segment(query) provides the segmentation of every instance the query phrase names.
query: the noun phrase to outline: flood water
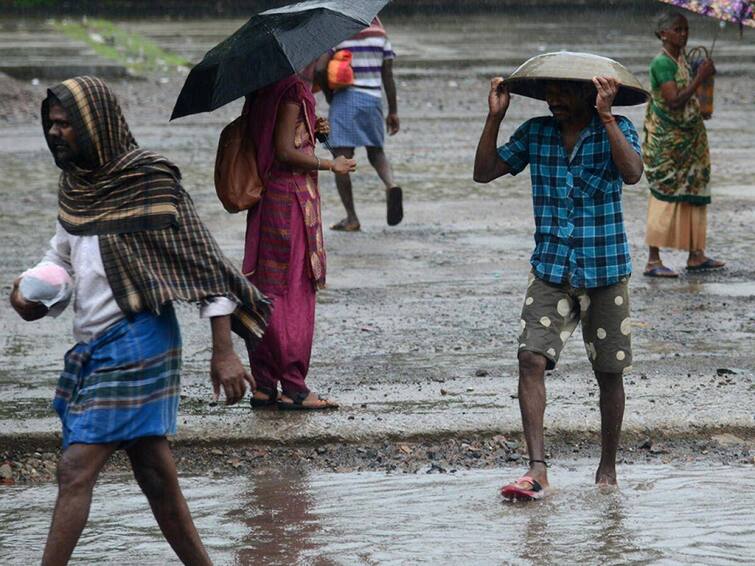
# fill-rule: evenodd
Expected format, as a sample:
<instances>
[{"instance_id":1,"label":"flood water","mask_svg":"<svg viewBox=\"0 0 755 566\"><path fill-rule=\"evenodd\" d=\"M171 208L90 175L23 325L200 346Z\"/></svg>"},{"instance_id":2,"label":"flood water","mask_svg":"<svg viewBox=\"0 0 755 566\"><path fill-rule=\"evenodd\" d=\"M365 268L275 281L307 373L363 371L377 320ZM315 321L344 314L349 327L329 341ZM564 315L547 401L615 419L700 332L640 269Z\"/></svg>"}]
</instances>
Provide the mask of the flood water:
<instances>
[{"instance_id":1,"label":"flood water","mask_svg":"<svg viewBox=\"0 0 755 566\"><path fill-rule=\"evenodd\" d=\"M272 472L265 476L212 479L204 477L186 477L181 481L199 530L216 564L623 564L750 564L755 552L755 525L752 520L752 505L755 500L755 478L748 467L683 465L665 466L623 466L621 491L600 492L590 484L591 463L581 461L552 469L551 482L558 488L549 499L534 503L504 503L496 495L503 479L511 479L512 470L459 472L452 474L317 473L303 476ZM105 481L97 486L89 524L73 557L75 563L168 564L177 561L150 515L146 502L131 479ZM39 560L56 491L52 485L0 489L0 552L6 564L30 564Z\"/></svg>"}]
</instances>

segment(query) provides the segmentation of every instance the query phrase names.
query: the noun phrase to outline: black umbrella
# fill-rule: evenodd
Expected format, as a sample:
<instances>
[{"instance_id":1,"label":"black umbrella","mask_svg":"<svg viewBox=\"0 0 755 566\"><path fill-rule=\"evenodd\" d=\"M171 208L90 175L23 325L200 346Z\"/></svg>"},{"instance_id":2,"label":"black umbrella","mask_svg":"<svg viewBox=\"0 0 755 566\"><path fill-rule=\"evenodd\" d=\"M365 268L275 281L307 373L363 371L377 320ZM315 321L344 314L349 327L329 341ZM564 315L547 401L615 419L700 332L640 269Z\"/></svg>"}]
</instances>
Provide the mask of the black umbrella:
<instances>
[{"instance_id":1,"label":"black umbrella","mask_svg":"<svg viewBox=\"0 0 755 566\"><path fill-rule=\"evenodd\" d=\"M171 119L213 110L258 89L298 72L326 51L369 25L389 0L312 0L265 11L254 16L233 34L205 54L202 61L191 70L175 104Z\"/></svg>"}]
</instances>

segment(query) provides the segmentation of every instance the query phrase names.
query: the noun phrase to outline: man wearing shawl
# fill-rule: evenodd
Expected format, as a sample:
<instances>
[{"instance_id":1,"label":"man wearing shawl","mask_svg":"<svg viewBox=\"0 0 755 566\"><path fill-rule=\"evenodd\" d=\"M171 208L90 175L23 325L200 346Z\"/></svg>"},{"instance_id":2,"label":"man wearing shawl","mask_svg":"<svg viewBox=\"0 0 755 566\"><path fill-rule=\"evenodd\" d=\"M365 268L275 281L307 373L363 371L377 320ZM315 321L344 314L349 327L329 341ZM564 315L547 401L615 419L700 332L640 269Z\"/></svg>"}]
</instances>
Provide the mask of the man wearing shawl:
<instances>
[{"instance_id":1,"label":"man wearing shawl","mask_svg":"<svg viewBox=\"0 0 755 566\"><path fill-rule=\"evenodd\" d=\"M61 171L57 229L43 261L54 263L68 271L75 281L74 334L78 342L67 354L53 404L62 421L63 452L58 465L59 492L42 564L66 564L87 521L93 486L102 467L116 450L124 449L162 531L180 559L185 563L210 564L178 484L176 469L166 436L175 433L180 384L181 340L172 302L183 301L201 304L201 316L211 318L213 346L211 376L216 397L222 387L228 404L238 403L253 380L234 353L230 333L232 329L252 347L262 337L269 308L267 300L232 266L198 217L191 199L181 186L179 169L160 155L138 148L113 94L103 80L79 76L52 87L42 105L42 120L47 143ZM25 320L35 320L49 313L44 305L23 299L16 280L10 302Z\"/></svg>"}]
</instances>

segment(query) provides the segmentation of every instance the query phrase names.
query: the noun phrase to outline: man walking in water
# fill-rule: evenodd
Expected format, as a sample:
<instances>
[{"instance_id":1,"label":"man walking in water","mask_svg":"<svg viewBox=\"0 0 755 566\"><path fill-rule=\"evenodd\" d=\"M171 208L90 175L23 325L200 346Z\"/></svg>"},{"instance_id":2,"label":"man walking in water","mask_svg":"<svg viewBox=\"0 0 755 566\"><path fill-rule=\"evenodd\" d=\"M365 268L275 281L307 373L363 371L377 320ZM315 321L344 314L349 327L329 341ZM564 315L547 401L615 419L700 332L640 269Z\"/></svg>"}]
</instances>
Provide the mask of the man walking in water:
<instances>
[{"instance_id":1,"label":"man walking in water","mask_svg":"<svg viewBox=\"0 0 755 566\"><path fill-rule=\"evenodd\" d=\"M332 54L345 49L351 52L354 79L352 85L334 92L328 88L328 82L321 69L320 82L330 105L329 118L331 130L328 141L335 157L342 156L353 159L355 147L366 147L368 159L386 187L387 224L391 226L399 224L403 218L403 199L402 190L394 181L392 168L383 149L384 139L382 92L384 87L388 103L388 114L385 120L389 135L397 134L400 127L393 70L394 52L379 18L375 18L370 26L334 48ZM353 197L351 176L347 173L335 175L337 189L346 211L346 217L330 227L334 230L345 231L360 231L360 223L356 213Z\"/></svg>"},{"instance_id":2,"label":"man walking in water","mask_svg":"<svg viewBox=\"0 0 755 566\"><path fill-rule=\"evenodd\" d=\"M51 88L42 106L42 121L48 146L62 172L59 183L57 227L43 262L46 269L69 275L74 285L74 334L78 343L66 354L53 405L61 420L63 449L57 470L59 491L42 563L47 566L67 564L87 521L94 485L102 468L116 450L123 449L129 457L135 477L148 500L159 527L182 563L198 565L211 564L179 486L175 464L166 436L175 434L180 387L181 337L172 303L179 300L200 303L202 316L211 319L212 339L211 377L216 397L222 388L228 405L237 403L254 383L232 347L231 327L252 346L261 339L269 309L268 302L224 256L195 211L191 198L181 187L179 169L164 157L138 148L115 97L104 82L94 77L75 77ZM24 320L33 321L50 314L44 303L25 299L21 292L21 277L15 281L10 303Z\"/></svg>"},{"instance_id":3,"label":"man walking in water","mask_svg":"<svg viewBox=\"0 0 755 566\"><path fill-rule=\"evenodd\" d=\"M476 153L473 180L484 184L507 174L516 175L530 164L535 222L535 249L530 260L532 267L522 313L518 355L519 365L519 400L530 465L524 477L500 490L506 499L541 499L549 486L544 444L545 370L554 368L566 341L581 321L584 342L599 386L602 429L602 452L595 483L607 485L616 484L615 463L624 410L623 372L631 363L628 279L631 273L630 253L623 224L621 193L622 182L633 185L639 181L643 170L637 133L629 120L612 114L611 107L620 86L615 79L596 77L593 82L551 81L545 84L545 98L553 116L534 118L520 126L505 145L496 148L499 130L510 103L510 95L499 77L492 80L488 99L489 111Z\"/></svg>"}]
</instances>

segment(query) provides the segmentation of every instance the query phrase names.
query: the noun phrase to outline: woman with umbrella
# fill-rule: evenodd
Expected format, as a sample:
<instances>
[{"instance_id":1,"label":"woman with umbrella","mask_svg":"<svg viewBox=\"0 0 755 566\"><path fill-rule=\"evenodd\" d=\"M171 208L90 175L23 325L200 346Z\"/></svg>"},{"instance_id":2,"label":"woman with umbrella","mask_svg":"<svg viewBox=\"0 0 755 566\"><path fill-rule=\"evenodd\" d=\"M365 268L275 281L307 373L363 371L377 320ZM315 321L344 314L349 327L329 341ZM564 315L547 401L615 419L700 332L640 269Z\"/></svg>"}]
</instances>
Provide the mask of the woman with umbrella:
<instances>
[{"instance_id":1,"label":"woman with umbrella","mask_svg":"<svg viewBox=\"0 0 755 566\"><path fill-rule=\"evenodd\" d=\"M309 391L306 385L314 328L316 290L325 284L325 260L317 172L324 169L344 176L356 169L355 160L342 157L331 160L317 158L314 151L316 134L326 134L329 127L315 117L315 101L311 90L294 71L304 68L333 46L369 25L388 0L357 2L350 0L311 0L264 11L251 17L242 27L209 51L190 73L175 105L172 118L214 109L247 94L244 111L255 148L258 174L264 185L261 200L248 212L243 272L272 302L273 311L264 336L249 361L258 387L251 402L253 407L274 406L284 409L328 409L338 406Z\"/></svg>"},{"instance_id":2,"label":"woman with umbrella","mask_svg":"<svg viewBox=\"0 0 755 566\"><path fill-rule=\"evenodd\" d=\"M305 385L313 340L316 289L325 286L326 259L323 244L318 171L327 170L339 174L348 174L356 169L356 160L339 157L334 160L320 159L315 154L316 133L327 131L327 124L315 117L315 98L310 89L298 75L292 75L258 91L247 99L250 130L257 153L257 168L265 186L261 201L248 213L243 272L272 301L273 312L265 335L249 361L258 387L251 402L253 407L276 405L282 409L330 409L338 405L311 392ZM282 396L278 397L278 382L282 389Z\"/></svg>"},{"instance_id":3,"label":"woman with umbrella","mask_svg":"<svg viewBox=\"0 0 755 566\"><path fill-rule=\"evenodd\" d=\"M662 43L662 51L650 64L651 101L648 105L644 126L643 155L646 176L650 186L646 239L649 249L648 261L644 272L644 276L672 278L678 277L678 273L663 265L658 248L665 247L688 250L687 271L697 271L723 268L724 262L707 257L704 252L706 242L707 206L710 202L710 159L706 131L695 91L705 79L713 75L715 70L712 60L708 59L701 64L693 78L684 53L689 31L687 19L681 14L665 12L657 20L655 33Z\"/></svg>"}]
</instances>

